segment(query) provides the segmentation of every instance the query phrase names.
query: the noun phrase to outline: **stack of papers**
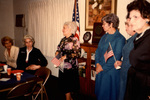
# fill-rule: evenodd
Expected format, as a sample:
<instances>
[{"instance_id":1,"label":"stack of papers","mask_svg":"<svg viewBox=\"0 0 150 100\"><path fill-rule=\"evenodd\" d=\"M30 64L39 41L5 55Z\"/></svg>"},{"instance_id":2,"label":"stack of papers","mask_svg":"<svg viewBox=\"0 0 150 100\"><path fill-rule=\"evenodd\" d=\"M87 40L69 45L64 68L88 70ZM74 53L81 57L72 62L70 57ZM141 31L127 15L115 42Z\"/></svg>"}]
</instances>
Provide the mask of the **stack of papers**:
<instances>
[{"instance_id":1,"label":"stack of papers","mask_svg":"<svg viewBox=\"0 0 150 100\"><path fill-rule=\"evenodd\" d=\"M0 81L6 81L10 80L10 78L1 78Z\"/></svg>"}]
</instances>

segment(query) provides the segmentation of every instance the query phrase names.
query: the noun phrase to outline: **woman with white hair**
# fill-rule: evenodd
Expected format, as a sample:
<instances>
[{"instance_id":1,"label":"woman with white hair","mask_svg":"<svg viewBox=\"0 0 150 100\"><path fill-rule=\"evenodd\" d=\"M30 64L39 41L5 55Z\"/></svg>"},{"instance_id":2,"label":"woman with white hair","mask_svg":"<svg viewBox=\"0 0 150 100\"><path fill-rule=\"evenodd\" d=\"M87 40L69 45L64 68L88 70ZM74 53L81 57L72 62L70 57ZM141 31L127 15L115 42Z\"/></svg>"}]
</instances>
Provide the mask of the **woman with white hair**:
<instances>
[{"instance_id":1,"label":"woman with white hair","mask_svg":"<svg viewBox=\"0 0 150 100\"><path fill-rule=\"evenodd\" d=\"M46 64L48 64L46 59L39 49L35 48L34 45L35 42L33 37L29 35L25 35L23 39L25 47L21 48L20 49L17 61L17 68L23 70L24 70L32 74L34 74L36 70L40 68L40 67L44 67L48 65Z\"/></svg>"},{"instance_id":2,"label":"woman with white hair","mask_svg":"<svg viewBox=\"0 0 150 100\"><path fill-rule=\"evenodd\" d=\"M62 62L61 66L63 70L64 71L60 70L59 71L59 78L60 88L66 96L66 100L72 100L71 93L72 92L77 92L75 91L79 90L79 82L78 65L77 58L80 57L80 44L77 37L74 37L74 35L77 29L77 26L75 22L65 22L63 26L62 33L63 31L64 38L62 38L57 48L57 50L55 54L57 57L58 53L61 57Z\"/></svg>"}]
</instances>

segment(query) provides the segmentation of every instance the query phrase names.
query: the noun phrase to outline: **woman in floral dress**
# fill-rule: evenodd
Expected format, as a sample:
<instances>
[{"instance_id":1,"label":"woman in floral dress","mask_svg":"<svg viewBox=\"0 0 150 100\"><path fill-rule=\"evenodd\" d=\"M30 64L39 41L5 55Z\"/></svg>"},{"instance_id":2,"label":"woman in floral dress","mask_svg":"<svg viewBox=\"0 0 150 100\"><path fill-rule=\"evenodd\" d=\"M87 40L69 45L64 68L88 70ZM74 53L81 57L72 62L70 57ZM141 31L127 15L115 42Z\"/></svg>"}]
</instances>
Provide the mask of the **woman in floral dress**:
<instances>
[{"instance_id":1,"label":"woman in floral dress","mask_svg":"<svg viewBox=\"0 0 150 100\"><path fill-rule=\"evenodd\" d=\"M77 58L80 57L80 44L77 37L74 37L74 35L77 29L77 27L76 23L72 22L65 22L63 28L62 32L65 37L61 39L61 40L57 48L57 50L55 54L56 55L60 54L59 55L61 56L61 60L62 62L60 66L59 66L61 70L59 70L59 83L60 88L66 96L66 100L72 100L71 93L71 92L75 92L75 91L79 90L79 80L78 67L78 63Z\"/></svg>"}]
</instances>

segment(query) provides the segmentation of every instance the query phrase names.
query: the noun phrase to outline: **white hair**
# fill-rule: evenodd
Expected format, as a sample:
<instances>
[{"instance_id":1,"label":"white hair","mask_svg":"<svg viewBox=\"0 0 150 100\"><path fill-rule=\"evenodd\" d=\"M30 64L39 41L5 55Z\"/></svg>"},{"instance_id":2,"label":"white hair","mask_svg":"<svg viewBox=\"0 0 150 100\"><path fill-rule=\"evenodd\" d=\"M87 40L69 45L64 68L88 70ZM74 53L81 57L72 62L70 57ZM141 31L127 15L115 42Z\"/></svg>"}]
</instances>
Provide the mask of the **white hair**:
<instances>
[{"instance_id":1,"label":"white hair","mask_svg":"<svg viewBox=\"0 0 150 100\"><path fill-rule=\"evenodd\" d=\"M33 42L33 46L34 46L35 41L34 38L31 35L26 35L24 36L23 41L25 43L25 41L26 39L30 39ZM24 45L26 45L24 44Z\"/></svg>"},{"instance_id":2,"label":"white hair","mask_svg":"<svg viewBox=\"0 0 150 100\"><path fill-rule=\"evenodd\" d=\"M68 29L71 29L71 33L74 34L75 34L75 33L77 29L77 24L74 22L68 21L70 22L65 22L64 25L66 25L70 28Z\"/></svg>"}]
</instances>

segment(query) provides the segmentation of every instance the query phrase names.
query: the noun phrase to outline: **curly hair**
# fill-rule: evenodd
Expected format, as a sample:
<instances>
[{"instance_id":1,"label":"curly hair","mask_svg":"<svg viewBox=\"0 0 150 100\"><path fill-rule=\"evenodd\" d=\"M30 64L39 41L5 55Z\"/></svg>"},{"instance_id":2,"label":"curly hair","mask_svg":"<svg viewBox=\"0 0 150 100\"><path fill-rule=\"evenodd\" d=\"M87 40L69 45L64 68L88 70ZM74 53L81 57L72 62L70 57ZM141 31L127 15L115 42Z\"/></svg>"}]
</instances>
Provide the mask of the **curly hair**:
<instances>
[{"instance_id":1,"label":"curly hair","mask_svg":"<svg viewBox=\"0 0 150 100\"><path fill-rule=\"evenodd\" d=\"M13 45L13 39L7 36L6 36L2 38L1 41L2 45L5 46L5 42L8 41Z\"/></svg>"},{"instance_id":2,"label":"curly hair","mask_svg":"<svg viewBox=\"0 0 150 100\"><path fill-rule=\"evenodd\" d=\"M106 23L111 24L112 23L114 28L117 29L118 29L119 24L119 20L118 16L114 15L116 14L111 13L106 15L102 18L102 22L105 21Z\"/></svg>"},{"instance_id":3,"label":"curly hair","mask_svg":"<svg viewBox=\"0 0 150 100\"><path fill-rule=\"evenodd\" d=\"M71 29L71 33L74 34L75 34L76 30L77 30L77 26L75 22L68 21L70 22L65 22L64 25L66 25Z\"/></svg>"},{"instance_id":4,"label":"curly hair","mask_svg":"<svg viewBox=\"0 0 150 100\"><path fill-rule=\"evenodd\" d=\"M150 3L145 0L136 0L127 5L127 10L129 14L132 10L136 10L140 11L142 18L146 18L150 19ZM148 23L150 26L150 21Z\"/></svg>"},{"instance_id":5,"label":"curly hair","mask_svg":"<svg viewBox=\"0 0 150 100\"><path fill-rule=\"evenodd\" d=\"M24 44L25 46L25 41L26 39L30 39L33 43L33 47L35 43L35 42L34 38L30 35L25 35L23 39Z\"/></svg>"}]
</instances>

